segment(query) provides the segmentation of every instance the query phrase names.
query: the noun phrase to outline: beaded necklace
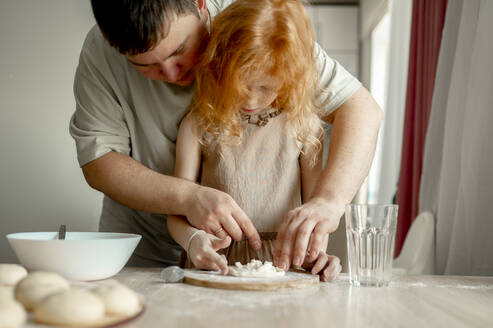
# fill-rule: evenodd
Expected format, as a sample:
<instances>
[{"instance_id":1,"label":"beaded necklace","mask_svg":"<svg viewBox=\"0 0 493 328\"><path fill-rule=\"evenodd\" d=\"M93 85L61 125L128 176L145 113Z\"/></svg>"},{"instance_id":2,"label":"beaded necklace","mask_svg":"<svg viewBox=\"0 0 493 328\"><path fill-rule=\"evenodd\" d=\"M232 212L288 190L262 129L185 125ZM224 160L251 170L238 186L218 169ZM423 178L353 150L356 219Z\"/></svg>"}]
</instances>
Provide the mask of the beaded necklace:
<instances>
[{"instance_id":1,"label":"beaded necklace","mask_svg":"<svg viewBox=\"0 0 493 328\"><path fill-rule=\"evenodd\" d=\"M273 118L279 115L282 111L282 109L278 109L278 110L270 112L250 115L240 112L240 116L243 121L247 121L249 124L253 124L262 127L260 126L265 126L268 122L270 118Z\"/></svg>"}]
</instances>

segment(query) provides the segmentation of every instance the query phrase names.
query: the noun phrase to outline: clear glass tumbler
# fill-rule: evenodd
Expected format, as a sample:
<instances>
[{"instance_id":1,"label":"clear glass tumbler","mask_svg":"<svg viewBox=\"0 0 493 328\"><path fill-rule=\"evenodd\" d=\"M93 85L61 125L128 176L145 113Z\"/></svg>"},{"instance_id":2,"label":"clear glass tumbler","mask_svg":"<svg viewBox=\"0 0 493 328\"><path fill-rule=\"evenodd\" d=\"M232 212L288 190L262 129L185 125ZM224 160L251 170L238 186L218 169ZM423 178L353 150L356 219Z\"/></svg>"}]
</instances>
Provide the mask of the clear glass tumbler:
<instances>
[{"instance_id":1,"label":"clear glass tumbler","mask_svg":"<svg viewBox=\"0 0 493 328\"><path fill-rule=\"evenodd\" d=\"M391 280L392 272L392 265L394 250L394 244L398 210L398 205L380 205L358 204L348 204L346 208L345 214L348 256L350 281L353 286L387 286Z\"/></svg>"}]
</instances>

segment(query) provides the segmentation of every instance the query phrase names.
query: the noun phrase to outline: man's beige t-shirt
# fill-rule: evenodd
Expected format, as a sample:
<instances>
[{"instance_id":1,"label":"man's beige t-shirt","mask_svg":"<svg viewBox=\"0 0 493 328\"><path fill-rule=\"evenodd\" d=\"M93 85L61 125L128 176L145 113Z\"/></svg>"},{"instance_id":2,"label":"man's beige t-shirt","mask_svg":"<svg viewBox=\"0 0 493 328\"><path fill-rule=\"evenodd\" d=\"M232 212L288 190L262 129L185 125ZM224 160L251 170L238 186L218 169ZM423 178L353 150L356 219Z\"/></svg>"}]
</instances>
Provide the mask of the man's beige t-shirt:
<instances>
[{"instance_id":1,"label":"man's beige t-shirt","mask_svg":"<svg viewBox=\"0 0 493 328\"><path fill-rule=\"evenodd\" d=\"M175 160L175 144L179 125L187 110L195 89L194 85L186 87L150 80L140 74L130 62L107 43L96 25L89 31L83 46L75 76L74 89L76 109L70 122L70 132L76 143L78 160L81 167L113 150L130 156L144 165L162 174L173 175ZM142 239L138 246L130 263L137 265L169 265L178 263L181 249L168 233L165 214L148 213L131 209L105 196L99 226L100 231L129 232L142 235ZM334 111L359 89L361 83L351 75L338 63L330 58L317 46L318 64L321 74L320 86L324 90L319 97L320 102L325 104L325 115ZM212 18L232 1L208 0L208 8Z\"/></svg>"}]
</instances>

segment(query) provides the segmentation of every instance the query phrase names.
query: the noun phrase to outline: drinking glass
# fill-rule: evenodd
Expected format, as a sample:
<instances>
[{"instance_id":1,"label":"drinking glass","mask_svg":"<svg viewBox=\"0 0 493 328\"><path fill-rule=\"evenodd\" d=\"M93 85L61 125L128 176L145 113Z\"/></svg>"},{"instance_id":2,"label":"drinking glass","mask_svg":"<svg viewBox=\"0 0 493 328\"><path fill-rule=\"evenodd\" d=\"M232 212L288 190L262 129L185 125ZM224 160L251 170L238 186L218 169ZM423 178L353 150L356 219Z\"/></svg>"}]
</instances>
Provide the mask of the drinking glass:
<instances>
[{"instance_id":1,"label":"drinking glass","mask_svg":"<svg viewBox=\"0 0 493 328\"><path fill-rule=\"evenodd\" d=\"M345 214L348 256L350 281L353 286L387 286L391 280L392 272L392 265L394 250L394 244L398 210L398 205L348 204L346 208Z\"/></svg>"}]
</instances>

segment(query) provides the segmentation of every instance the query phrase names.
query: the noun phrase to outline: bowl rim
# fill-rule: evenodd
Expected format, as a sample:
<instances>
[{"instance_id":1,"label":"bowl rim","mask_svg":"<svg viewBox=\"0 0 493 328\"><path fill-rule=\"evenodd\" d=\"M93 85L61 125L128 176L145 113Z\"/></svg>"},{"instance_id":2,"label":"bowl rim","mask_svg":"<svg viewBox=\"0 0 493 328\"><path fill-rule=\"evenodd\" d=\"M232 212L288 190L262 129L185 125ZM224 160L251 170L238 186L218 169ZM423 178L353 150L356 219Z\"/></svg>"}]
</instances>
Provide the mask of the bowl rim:
<instances>
[{"instance_id":1,"label":"bowl rim","mask_svg":"<svg viewBox=\"0 0 493 328\"><path fill-rule=\"evenodd\" d=\"M49 233L58 234L58 231L33 231L31 232L27 231L25 232L20 232L10 233L5 236L9 240L37 241L42 242L50 241L67 242L93 241L102 240L116 240L137 239L141 239L142 237L140 234L115 232L86 231L70 231L66 233L67 235L74 234L93 234L116 235L121 236L117 238L103 238L81 239L67 239L63 240L53 239L41 239L22 237L22 235L32 234L32 235Z\"/></svg>"}]
</instances>

